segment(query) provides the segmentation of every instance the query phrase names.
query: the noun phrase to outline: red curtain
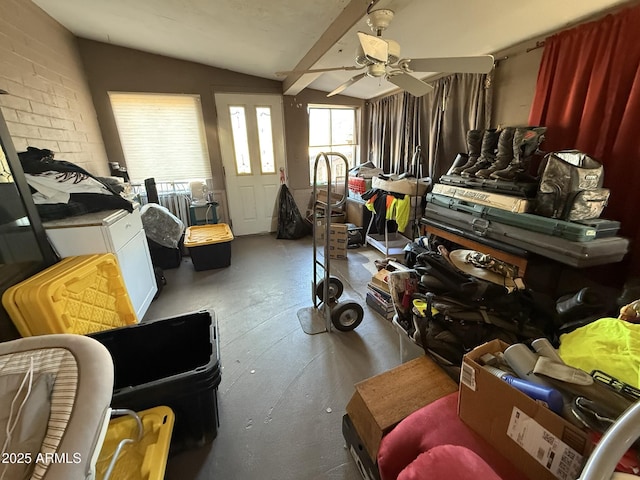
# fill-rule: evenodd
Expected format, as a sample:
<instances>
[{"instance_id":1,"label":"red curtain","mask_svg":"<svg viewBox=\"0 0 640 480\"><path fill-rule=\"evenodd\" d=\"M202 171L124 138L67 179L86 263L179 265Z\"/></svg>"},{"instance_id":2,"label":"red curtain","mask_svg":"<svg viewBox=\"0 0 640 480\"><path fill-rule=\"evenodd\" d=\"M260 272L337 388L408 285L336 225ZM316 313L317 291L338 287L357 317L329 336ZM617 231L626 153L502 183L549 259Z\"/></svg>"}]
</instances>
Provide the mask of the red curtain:
<instances>
[{"instance_id":1,"label":"red curtain","mask_svg":"<svg viewBox=\"0 0 640 480\"><path fill-rule=\"evenodd\" d=\"M547 151L575 148L597 158L604 166L604 186L611 190L610 200L601 217L620 221L622 225L621 234L631 240L631 251L624 260L625 274L640 275L640 223L638 216L640 205L640 5L563 32L545 40L545 45L534 98L529 119L530 124L547 126L547 134L542 148Z\"/></svg>"}]
</instances>

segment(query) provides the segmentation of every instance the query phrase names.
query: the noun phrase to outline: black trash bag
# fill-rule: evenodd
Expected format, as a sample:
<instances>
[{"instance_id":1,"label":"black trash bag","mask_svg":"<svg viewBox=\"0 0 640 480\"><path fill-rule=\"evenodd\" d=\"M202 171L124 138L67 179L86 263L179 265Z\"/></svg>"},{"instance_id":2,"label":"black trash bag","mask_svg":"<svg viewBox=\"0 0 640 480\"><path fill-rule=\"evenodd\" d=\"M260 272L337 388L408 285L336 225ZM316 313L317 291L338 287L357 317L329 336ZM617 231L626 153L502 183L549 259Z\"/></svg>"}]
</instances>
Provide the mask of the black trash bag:
<instances>
[{"instance_id":1,"label":"black trash bag","mask_svg":"<svg viewBox=\"0 0 640 480\"><path fill-rule=\"evenodd\" d=\"M278 218L277 239L298 239L311 234L312 230L312 224L301 215L293 197L286 185L282 183L279 196Z\"/></svg>"}]
</instances>

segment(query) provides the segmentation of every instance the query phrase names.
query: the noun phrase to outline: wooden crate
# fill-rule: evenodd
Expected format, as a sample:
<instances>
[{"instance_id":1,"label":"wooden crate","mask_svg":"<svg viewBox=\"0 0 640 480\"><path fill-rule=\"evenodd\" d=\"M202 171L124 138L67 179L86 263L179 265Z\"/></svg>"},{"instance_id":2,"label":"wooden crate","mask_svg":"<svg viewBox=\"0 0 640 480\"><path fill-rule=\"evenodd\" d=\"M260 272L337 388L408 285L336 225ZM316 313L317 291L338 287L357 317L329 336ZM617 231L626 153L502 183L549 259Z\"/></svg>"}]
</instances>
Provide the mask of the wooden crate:
<instances>
[{"instance_id":1,"label":"wooden crate","mask_svg":"<svg viewBox=\"0 0 640 480\"><path fill-rule=\"evenodd\" d=\"M346 411L371 458L375 461L382 437L407 416L422 407L446 395L458 391L458 385L436 364L428 356L423 356L356 384L354 394L346 407Z\"/></svg>"}]
</instances>

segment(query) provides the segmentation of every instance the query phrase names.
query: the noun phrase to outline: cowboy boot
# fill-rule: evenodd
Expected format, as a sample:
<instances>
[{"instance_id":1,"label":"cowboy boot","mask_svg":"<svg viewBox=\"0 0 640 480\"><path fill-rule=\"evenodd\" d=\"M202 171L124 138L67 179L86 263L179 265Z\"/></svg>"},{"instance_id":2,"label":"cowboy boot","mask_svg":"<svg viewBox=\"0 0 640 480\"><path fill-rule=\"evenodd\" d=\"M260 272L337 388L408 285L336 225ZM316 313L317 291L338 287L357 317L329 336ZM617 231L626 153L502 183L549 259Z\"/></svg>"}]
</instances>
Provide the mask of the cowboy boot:
<instances>
[{"instance_id":1,"label":"cowboy boot","mask_svg":"<svg viewBox=\"0 0 640 480\"><path fill-rule=\"evenodd\" d=\"M447 173L450 175L459 175L465 169L474 165L480 156L483 137L483 130L469 130L467 133L468 160L463 165L453 168Z\"/></svg>"},{"instance_id":2,"label":"cowboy boot","mask_svg":"<svg viewBox=\"0 0 640 480\"><path fill-rule=\"evenodd\" d=\"M500 132L496 129L492 129L488 130L485 130L482 141L480 157L478 159L473 165L461 171L461 176L466 177L475 177L475 173L480 170L487 168L492 164L496 157L496 151L500 134Z\"/></svg>"},{"instance_id":3,"label":"cowboy boot","mask_svg":"<svg viewBox=\"0 0 640 480\"><path fill-rule=\"evenodd\" d=\"M474 174L478 178L488 179L493 172L501 170L507 167L513 159L514 155L513 143L513 139L515 131L515 127L506 127L501 132L498 141L498 152L493 163L487 168L478 171Z\"/></svg>"},{"instance_id":4,"label":"cowboy boot","mask_svg":"<svg viewBox=\"0 0 640 480\"><path fill-rule=\"evenodd\" d=\"M501 170L496 171L490 174L490 178L498 180L515 181L526 172L532 156L537 150L539 146L544 140L544 134L546 131L546 127L518 127L515 131L513 139L513 147L514 157L507 167Z\"/></svg>"}]
</instances>

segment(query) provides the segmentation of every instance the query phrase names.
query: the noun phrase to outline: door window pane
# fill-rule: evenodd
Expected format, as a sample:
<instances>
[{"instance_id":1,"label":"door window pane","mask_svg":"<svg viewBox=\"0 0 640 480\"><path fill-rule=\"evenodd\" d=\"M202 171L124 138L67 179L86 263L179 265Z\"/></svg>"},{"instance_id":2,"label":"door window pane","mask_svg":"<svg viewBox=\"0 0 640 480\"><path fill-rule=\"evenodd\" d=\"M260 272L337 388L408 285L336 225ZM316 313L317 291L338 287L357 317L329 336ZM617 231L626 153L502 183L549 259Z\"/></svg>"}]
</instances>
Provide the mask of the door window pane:
<instances>
[{"instance_id":1,"label":"door window pane","mask_svg":"<svg viewBox=\"0 0 640 480\"><path fill-rule=\"evenodd\" d=\"M264 173L275 173L275 165L271 116L271 107L256 107L256 115L258 131L259 146L260 150L261 172Z\"/></svg>"},{"instance_id":2,"label":"door window pane","mask_svg":"<svg viewBox=\"0 0 640 480\"><path fill-rule=\"evenodd\" d=\"M233 140L236 166L237 174L252 174L248 142L245 109L243 106L229 106Z\"/></svg>"}]
</instances>

